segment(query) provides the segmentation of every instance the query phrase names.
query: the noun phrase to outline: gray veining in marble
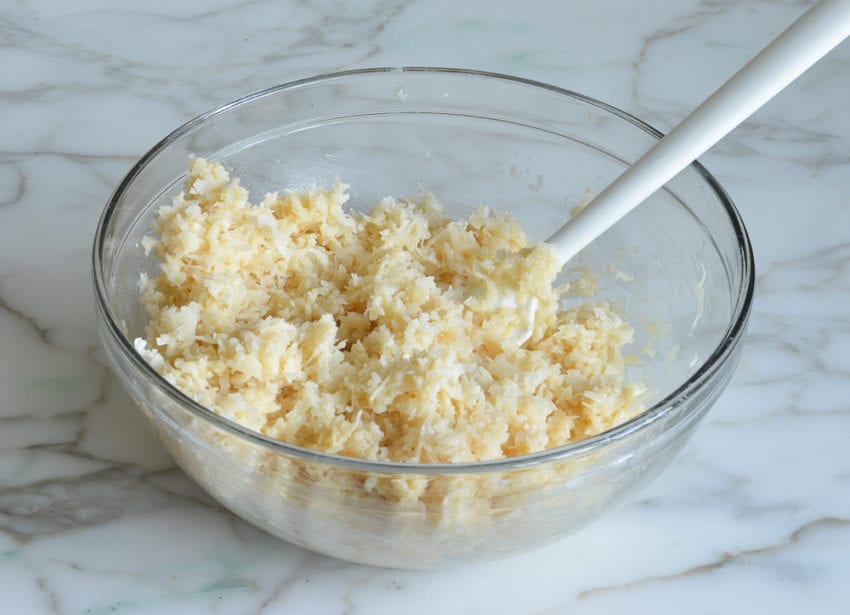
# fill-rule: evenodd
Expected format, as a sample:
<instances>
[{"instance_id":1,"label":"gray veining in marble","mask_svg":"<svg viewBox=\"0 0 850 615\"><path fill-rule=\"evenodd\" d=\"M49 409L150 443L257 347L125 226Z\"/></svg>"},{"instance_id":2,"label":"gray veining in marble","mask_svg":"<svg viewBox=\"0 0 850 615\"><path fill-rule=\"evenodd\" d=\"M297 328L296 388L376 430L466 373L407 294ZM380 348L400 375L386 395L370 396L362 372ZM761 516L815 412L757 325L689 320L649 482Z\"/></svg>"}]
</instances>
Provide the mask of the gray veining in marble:
<instances>
[{"instance_id":1,"label":"gray veining in marble","mask_svg":"<svg viewBox=\"0 0 850 615\"><path fill-rule=\"evenodd\" d=\"M9 1L0 7L0 552L0 611L12 613L454 613L771 612L846 613L850 595L850 260L850 43L841 46L702 159L736 200L752 235L758 266L757 297L743 361L734 381L675 463L640 497L576 536L529 554L454 570L415 572L374 569L323 558L270 538L223 510L173 466L109 371L98 347L88 269L92 232L107 197L131 164L164 134L205 109L269 85L340 69L384 65L461 66L516 74L580 91L620 106L662 129L668 128L810 4L787 0L663 0L647 3L607 0L592 3L400 1L332 2L211 1L157 2L123 6L100 0L70 3Z\"/></svg>"}]
</instances>

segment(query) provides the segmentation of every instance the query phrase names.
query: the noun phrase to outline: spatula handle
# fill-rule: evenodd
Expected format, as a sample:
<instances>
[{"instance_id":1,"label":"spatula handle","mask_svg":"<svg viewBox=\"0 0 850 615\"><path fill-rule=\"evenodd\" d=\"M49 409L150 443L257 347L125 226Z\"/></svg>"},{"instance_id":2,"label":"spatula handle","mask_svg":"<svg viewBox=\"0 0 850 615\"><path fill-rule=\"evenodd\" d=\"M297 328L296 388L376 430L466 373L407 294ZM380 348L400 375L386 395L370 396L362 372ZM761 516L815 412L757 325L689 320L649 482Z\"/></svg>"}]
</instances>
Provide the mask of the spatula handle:
<instances>
[{"instance_id":1,"label":"spatula handle","mask_svg":"<svg viewBox=\"0 0 850 615\"><path fill-rule=\"evenodd\" d=\"M562 262L566 262L678 173L846 38L850 33L850 0L820 0L693 111L576 215L549 238Z\"/></svg>"}]
</instances>

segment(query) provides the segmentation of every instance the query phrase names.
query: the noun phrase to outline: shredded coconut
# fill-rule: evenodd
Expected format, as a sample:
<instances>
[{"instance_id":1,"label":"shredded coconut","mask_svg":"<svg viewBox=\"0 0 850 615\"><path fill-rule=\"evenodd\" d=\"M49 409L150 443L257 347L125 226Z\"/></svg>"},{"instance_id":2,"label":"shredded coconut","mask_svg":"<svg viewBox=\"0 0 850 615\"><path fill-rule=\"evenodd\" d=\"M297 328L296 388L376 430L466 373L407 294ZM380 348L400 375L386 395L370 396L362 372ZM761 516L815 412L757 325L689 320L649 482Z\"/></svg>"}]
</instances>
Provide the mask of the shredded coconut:
<instances>
[{"instance_id":1,"label":"shredded coconut","mask_svg":"<svg viewBox=\"0 0 850 615\"><path fill-rule=\"evenodd\" d=\"M561 300L571 292L569 286L552 287L560 267L548 244L530 244L516 220L481 207L465 220L449 220L433 196L380 201L369 214L346 210L347 186L339 181L331 188L266 194L259 204L250 204L248 191L219 164L193 157L184 190L159 211L152 236L142 246L157 253L162 269L155 278L141 277L142 299L150 317L145 339L135 339L136 350L170 382L213 412L281 441L326 452L373 460L442 463L488 460L536 452L598 434L635 415L642 386L626 382L622 347L632 340L632 329L605 302L583 303L561 311ZM520 307L534 304L533 319Z\"/></svg>"}]
</instances>

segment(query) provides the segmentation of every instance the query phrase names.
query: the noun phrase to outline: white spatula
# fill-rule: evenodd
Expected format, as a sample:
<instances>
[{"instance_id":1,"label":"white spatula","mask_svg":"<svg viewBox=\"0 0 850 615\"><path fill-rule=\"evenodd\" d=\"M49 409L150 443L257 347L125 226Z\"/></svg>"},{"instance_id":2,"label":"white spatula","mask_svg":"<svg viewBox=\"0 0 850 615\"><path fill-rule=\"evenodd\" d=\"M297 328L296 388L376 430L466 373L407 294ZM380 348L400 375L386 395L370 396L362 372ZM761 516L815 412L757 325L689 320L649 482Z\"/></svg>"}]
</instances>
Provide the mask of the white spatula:
<instances>
[{"instance_id":1,"label":"white spatula","mask_svg":"<svg viewBox=\"0 0 850 615\"><path fill-rule=\"evenodd\" d=\"M850 0L820 0L694 110L577 214L553 234L547 241L552 244L562 264L566 262L682 170L847 37L850 33Z\"/></svg>"}]
</instances>

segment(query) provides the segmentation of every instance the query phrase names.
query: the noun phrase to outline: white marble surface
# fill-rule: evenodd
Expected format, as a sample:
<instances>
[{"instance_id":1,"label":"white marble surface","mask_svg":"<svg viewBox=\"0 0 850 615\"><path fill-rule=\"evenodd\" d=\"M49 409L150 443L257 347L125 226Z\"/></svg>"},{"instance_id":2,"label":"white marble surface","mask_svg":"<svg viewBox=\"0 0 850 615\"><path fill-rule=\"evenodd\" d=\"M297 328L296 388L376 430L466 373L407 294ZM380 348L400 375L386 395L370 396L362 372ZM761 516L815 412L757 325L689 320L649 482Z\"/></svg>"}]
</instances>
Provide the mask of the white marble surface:
<instances>
[{"instance_id":1,"label":"white marble surface","mask_svg":"<svg viewBox=\"0 0 850 615\"><path fill-rule=\"evenodd\" d=\"M642 3L614 0L593 3L372 0L368 2L152 1L121 8L109 0L17 2L0 4L0 611L7 613L611 613L615 612L772 613L846 613L850 607L850 84L850 42L834 52L702 159L735 198L752 233L759 272L757 298L742 365L728 390L674 464L641 496L575 537L527 555L452 570L413 572L373 569L313 555L271 538L220 509L182 474L155 441L103 362L98 346L89 277L89 249L97 218L112 188L136 158L167 132L204 109L259 88L330 70L381 65L463 66L522 75L586 92L666 129L802 11L807 3L787 0L660 0Z\"/></svg>"}]
</instances>

